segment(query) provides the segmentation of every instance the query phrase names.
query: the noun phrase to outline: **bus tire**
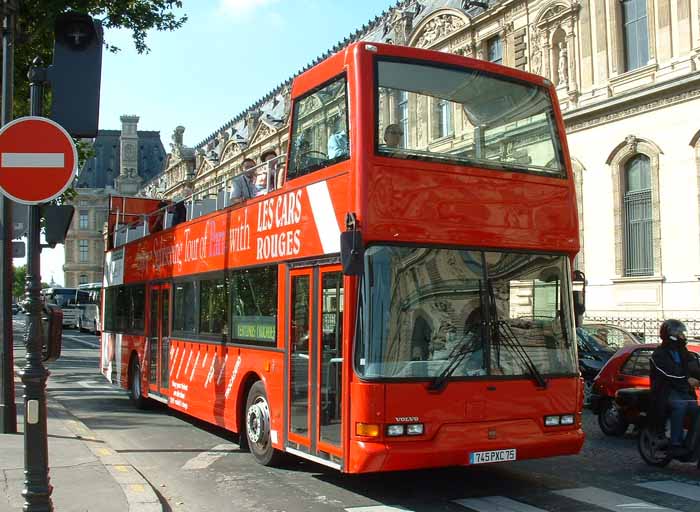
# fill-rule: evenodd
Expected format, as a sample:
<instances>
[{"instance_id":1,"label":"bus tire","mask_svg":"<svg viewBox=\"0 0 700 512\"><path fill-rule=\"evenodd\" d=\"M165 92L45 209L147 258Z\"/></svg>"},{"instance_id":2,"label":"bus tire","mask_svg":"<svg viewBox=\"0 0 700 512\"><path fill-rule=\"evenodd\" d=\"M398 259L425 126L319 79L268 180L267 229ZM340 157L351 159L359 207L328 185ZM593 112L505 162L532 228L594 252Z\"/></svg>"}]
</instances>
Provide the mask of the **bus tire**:
<instances>
[{"instance_id":1,"label":"bus tire","mask_svg":"<svg viewBox=\"0 0 700 512\"><path fill-rule=\"evenodd\" d=\"M252 386L249 391L246 403L244 423L245 429L245 435L251 452L259 463L266 466L274 466L279 464L282 460L283 454L272 446L270 431L270 421L269 406L264 385L261 381L257 381Z\"/></svg>"},{"instance_id":2,"label":"bus tire","mask_svg":"<svg viewBox=\"0 0 700 512\"><path fill-rule=\"evenodd\" d=\"M143 397L141 387L141 370L137 357L133 356L130 363L129 378L129 397L132 403L139 409L146 409L146 398Z\"/></svg>"}]
</instances>

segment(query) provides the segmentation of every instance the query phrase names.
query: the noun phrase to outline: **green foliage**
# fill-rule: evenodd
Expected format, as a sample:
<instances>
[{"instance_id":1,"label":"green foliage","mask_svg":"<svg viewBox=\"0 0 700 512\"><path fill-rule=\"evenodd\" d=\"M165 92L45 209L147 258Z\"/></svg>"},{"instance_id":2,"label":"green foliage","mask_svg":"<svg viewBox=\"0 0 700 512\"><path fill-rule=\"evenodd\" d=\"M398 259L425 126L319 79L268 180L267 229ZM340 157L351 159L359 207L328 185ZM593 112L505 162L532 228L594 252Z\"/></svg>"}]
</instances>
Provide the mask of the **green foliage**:
<instances>
[{"instance_id":1,"label":"green foliage","mask_svg":"<svg viewBox=\"0 0 700 512\"><path fill-rule=\"evenodd\" d=\"M29 90L27 74L34 58L39 56L47 67L52 61L55 19L59 14L69 11L74 11L88 14L101 21L105 29L116 28L123 28L131 31L134 45L138 53L146 53L150 51L146 43L147 32L152 29L172 31L181 27L187 20L187 15L179 16L172 11L183 6L180 0L21 0L15 49L14 110L15 118L29 114ZM116 52L120 49L105 40L107 51ZM50 99L48 92L44 107L48 111Z\"/></svg>"},{"instance_id":2,"label":"green foliage","mask_svg":"<svg viewBox=\"0 0 700 512\"><path fill-rule=\"evenodd\" d=\"M21 266L13 268L14 277L12 291L12 296L15 298L23 298L25 291L27 269L26 265L21 265Z\"/></svg>"},{"instance_id":3,"label":"green foliage","mask_svg":"<svg viewBox=\"0 0 700 512\"><path fill-rule=\"evenodd\" d=\"M110 28L123 28L131 31L135 48L139 54L150 52L146 42L147 32L152 29L173 31L181 27L187 20L187 15L179 16L172 11L182 7L182 0L21 0L16 35L14 81L14 118L29 115L29 87L27 75L34 59L39 56L45 66L51 65L54 40L54 27L56 16L69 10L88 14L102 22L105 31ZM86 160L93 156L92 147L88 142L76 140L80 168ZM54 202L64 204L74 199L77 194L72 186ZM50 111L51 93L49 88L45 88L44 115ZM105 34L105 46L108 51L119 52L119 48L108 43L109 34Z\"/></svg>"}]
</instances>

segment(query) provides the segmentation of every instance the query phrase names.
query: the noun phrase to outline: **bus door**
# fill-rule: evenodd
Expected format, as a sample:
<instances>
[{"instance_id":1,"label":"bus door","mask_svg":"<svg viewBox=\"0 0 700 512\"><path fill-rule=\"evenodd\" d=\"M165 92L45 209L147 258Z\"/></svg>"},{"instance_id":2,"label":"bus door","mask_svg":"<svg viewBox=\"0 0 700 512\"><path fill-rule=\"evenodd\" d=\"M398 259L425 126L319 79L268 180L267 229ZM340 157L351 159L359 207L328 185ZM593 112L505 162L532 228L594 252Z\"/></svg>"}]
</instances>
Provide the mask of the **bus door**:
<instances>
[{"instance_id":1,"label":"bus door","mask_svg":"<svg viewBox=\"0 0 700 512\"><path fill-rule=\"evenodd\" d=\"M149 329L148 333L149 339L149 393L153 394L167 396L169 383L169 356L171 323L170 318L171 311L170 302L170 285L164 284L150 287L149 296Z\"/></svg>"},{"instance_id":2,"label":"bus door","mask_svg":"<svg viewBox=\"0 0 700 512\"><path fill-rule=\"evenodd\" d=\"M341 439L342 379L343 354L342 349L343 301L343 277L340 267L335 265L294 270L290 271L290 285L288 295L289 369L287 373L288 427L288 447L335 463L339 462L342 455Z\"/></svg>"}]
</instances>

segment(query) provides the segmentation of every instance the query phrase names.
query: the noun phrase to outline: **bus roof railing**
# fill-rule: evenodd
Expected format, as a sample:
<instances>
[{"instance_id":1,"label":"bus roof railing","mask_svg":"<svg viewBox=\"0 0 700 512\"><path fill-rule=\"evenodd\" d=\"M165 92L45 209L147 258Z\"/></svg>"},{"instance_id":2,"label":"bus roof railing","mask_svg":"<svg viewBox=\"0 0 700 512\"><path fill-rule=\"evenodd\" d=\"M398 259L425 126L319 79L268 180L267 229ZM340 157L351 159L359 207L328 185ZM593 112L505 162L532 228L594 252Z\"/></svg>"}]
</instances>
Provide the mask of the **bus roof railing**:
<instances>
[{"instance_id":1,"label":"bus roof railing","mask_svg":"<svg viewBox=\"0 0 700 512\"><path fill-rule=\"evenodd\" d=\"M116 210L116 221L113 231L108 234L112 243L112 248L116 248L155 232L163 229L168 229L174 225L176 209L180 203L185 206L185 218L181 221L189 221L212 212L226 208L235 204L239 204L245 200L234 200L230 195L233 188L233 181L245 175L253 186L251 178L263 168L267 174L266 185L258 195L263 195L280 188L283 183L285 155L280 155L252 167L243 172L236 172L203 188L197 190L183 199L168 204L149 213L127 213Z\"/></svg>"}]
</instances>

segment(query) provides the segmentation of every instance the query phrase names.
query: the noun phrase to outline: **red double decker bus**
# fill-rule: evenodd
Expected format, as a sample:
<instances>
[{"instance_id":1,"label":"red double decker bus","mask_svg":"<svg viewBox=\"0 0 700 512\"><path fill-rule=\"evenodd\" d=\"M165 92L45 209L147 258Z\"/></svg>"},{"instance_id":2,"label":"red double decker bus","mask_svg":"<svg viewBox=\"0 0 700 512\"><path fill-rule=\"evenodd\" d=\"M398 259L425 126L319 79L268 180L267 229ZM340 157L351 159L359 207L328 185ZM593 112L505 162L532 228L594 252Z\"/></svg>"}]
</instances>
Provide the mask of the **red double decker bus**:
<instances>
[{"instance_id":1,"label":"red double decker bus","mask_svg":"<svg viewBox=\"0 0 700 512\"><path fill-rule=\"evenodd\" d=\"M264 165L255 179L236 176L165 210L159 202L113 197L105 272L101 371L114 383L128 389L135 403L150 399L237 433L260 463L273 464L286 452L350 473L488 463L578 453L585 438L581 428L582 390L577 364L572 293L572 262L579 248L575 193L562 119L552 84L538 76L482 61L418 49L361 42L350 45L294 79L288 150L284 166ZM175 225L172 210L186 211L186 220Z\"/></svg>"}]
</instances>

